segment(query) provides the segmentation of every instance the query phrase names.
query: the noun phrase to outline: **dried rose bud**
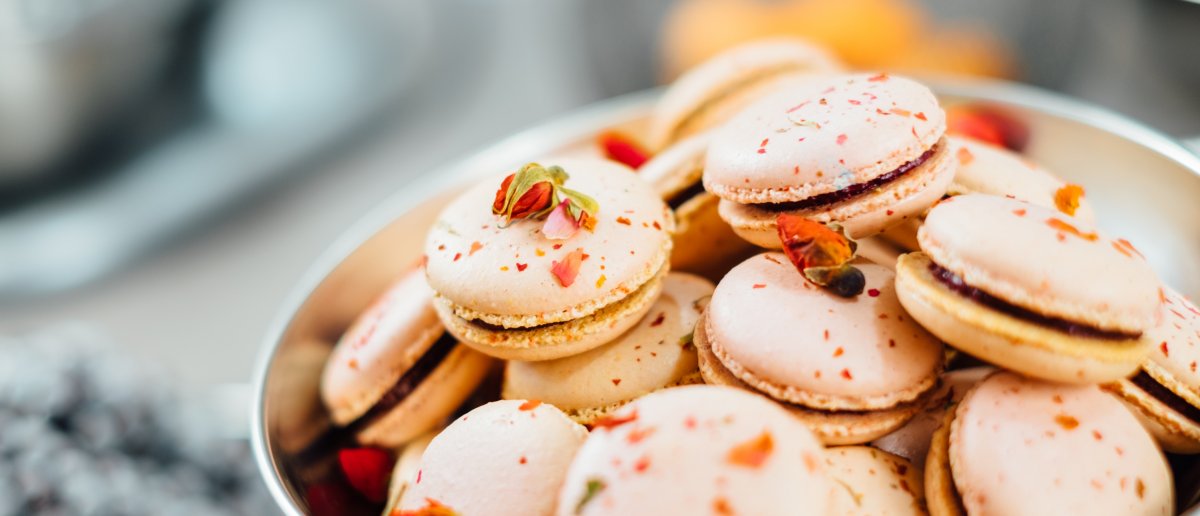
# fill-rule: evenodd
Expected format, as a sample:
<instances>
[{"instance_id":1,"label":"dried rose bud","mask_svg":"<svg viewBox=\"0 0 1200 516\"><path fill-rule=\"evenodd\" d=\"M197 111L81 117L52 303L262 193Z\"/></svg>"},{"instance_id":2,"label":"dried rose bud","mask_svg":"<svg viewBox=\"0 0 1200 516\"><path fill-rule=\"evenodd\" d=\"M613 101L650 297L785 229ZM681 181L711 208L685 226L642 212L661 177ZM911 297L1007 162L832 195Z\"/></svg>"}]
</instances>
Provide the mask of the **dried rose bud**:
<instances>
[{"instance_id":1,"label":"dried rose bud","mask_svg":"<svg viewBox=\"0 0 1200 516\"><path fill-rule=\"evenodd\" d=\"M855 258L857 244L844 234L844 229L836 225L830 227L793 214L781 213L776 219L779 237L784 251L792 263L807 280L817 285L827 288L841 297L852 297L860 294L865 286L865 278L861 271L848 263Z\"/></svg>"}]
</instances>

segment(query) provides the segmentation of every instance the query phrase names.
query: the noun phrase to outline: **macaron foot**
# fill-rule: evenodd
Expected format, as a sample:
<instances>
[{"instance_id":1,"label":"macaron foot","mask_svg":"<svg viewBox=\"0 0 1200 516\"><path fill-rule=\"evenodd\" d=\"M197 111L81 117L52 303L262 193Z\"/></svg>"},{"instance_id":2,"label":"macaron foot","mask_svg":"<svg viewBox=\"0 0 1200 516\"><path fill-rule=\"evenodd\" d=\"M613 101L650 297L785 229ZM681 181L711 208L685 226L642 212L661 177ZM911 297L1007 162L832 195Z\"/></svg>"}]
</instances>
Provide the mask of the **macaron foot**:
<instances>
[{"instance_id":1,"label":"macaron foot","mask_svg":"<svg viewBox=\"0 0 1200 516\"><path fill-rule=\"evenodd\" d=\"M1102 389L1112 394L1124 403L1156 440L1165 452L1181 454L1200 454L1200 424L1187 418L1130 381L1125 379L1101 386Z\"/></svg>"},{"instance_id":2,"label":"macaron foot","mask_svg":"<svg viewBox=\"0 0 1200 516\"><path fill-rule=\"evenodd\" d=\"M947 410L941 425L933 435L933 439L925 463L925 475L924 480L927 507L931 516L961 516L965 514L960 496L954 484L949 458L950 430L955 411Z\"/></svg>"},{"instance_id":3,"label":"macaron foot","mask_svg":"<svg viewBox=\"0 0 1200 516\"><path fill-rule=\"evenodd\" d=\"M662 278L666 275L667 267L663 267L656 276L626 297L583 318L529 328L499 328L464 319L455 314L452 302L440 296L434 300L434 306L449 331L466 344L485 354L507 360L537 361L566 357L587 351L611 341L636 325L649 310L661 293L662 287Z\"/></svg>"},{"instance_id":4,"label":"macaron foot","mask_svg":"<svg viewBox=\"0 0 1200 516\"><path fill-rule=\"evenodd\" d=\"M924 253L911 253L900 257L896 271L896 287L900 302L908 313L934 335L964 352L1005 368L1046 380L1078 384L1110 382L1133 374L1150 349L1145 339L1109 340L1076 336L1001 312L959 294L935 278L930 271L930 260Z\"/></svg>"}]
</instances>

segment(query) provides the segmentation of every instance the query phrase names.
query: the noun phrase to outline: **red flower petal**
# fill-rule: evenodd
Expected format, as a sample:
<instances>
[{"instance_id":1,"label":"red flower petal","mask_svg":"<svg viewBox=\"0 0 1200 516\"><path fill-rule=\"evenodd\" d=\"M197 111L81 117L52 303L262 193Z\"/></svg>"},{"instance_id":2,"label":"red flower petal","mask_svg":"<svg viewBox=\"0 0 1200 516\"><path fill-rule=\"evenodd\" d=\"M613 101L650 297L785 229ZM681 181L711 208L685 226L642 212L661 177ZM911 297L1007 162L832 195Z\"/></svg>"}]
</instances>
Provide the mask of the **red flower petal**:
<instances>
[{"instance_id":1,"label":"red flower petal","mask_svg":"<svg viewBox=\"0 0 1200 516\"><path fill-rule=\"evenodd\" d=\"M393 456L386 451L375 448L347 448L339 451L338 458L342 471L350 485L367 499L375 503L381 503L386 501L388 486L394 462Z\"/></svg>"},{"instance_id":2,"label":"red flower petal","mask_svg":"<svg viewBox=\"0 0 1200 516\"><path fill-rule=\"evenodd\" d=\"M562 261L553 261L551 271L562 287L570 287L575 281L578 275L584 254L582 249L576 249L565 256Z\"/></svg>"},{"instance_id":3,"label":"red flower petal","mask_svg":"<svg viewBox=\"0 0 1200 516\"><path fill-rule=\"evenodd\" d=\"M547 218L542 230L544 236L549 239L558 240L563 240L572 237L580 229L580 223L570 216L568 208L569 200L563 200L550 214Z\"/></svg>"},{"instance_id":4,"label":"red flower petal","mask_svg":"<svg viewBox=\"0 0 1200 516\"><path fill-rule=\"evenodd\" d=\"M605 132L598 137L598 143L607 158L624 164L634 169L640 168L649 158L649 153L629 137L623 134L615 132Z\"/></svg>"}]
</instances>

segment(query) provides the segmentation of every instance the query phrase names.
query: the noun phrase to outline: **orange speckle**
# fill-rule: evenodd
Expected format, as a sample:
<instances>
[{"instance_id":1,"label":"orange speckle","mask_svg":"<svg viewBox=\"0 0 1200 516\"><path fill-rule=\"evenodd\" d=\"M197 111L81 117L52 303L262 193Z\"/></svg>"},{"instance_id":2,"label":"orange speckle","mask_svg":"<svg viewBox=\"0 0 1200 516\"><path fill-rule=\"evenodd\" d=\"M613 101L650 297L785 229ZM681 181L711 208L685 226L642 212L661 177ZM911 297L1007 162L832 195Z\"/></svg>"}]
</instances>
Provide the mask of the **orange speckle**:
<instances>
[{"instance_id":1,"label":"orange speckle","mask_svg":"<svg viewBox=\"0 0 1200 516\"><path fill-rule=\"evenodd\" d=\"M644 455L635 462L634 466L634 470L639 473L646 471L650 465L650 461L648 456Z\"/></svg>"},{"instance_id":2,"label":"orange speckle","mask_svg":"<svg viewBox=\"0 0 1200 516\"><path fill-rule=\"evenodd\" d=\"M1097 233L1093 232L1085 233L1081 231L1073 225L1060 219L1054 218L1049 218L1046 222L1049 226L1062 232L1068 233L1088 241L1096 241L1099 237Z\"/></svg>"},{"instance_id":3,"label":"orange speckle","mask_svg":"<svg viewBox=\"0 0 1200 516\"><path fill-rule=\"evenodd\" d=\"M1055 422L1064 429L1069 431L1079 427L1079 421L1075 417L1065 414L1060 414L1055 416Z\"/></svg>"},{"instance_id":4,"label":"orange speckle","mask_svg":"<svg viewBox=\"0 0 1200 516\"><path fill-rule=\"evenodd\" d=\"M1135 490L1136 488L1136 493L1139 499L1143 499L1145 492L1145 485L1142 479L1140 477L1136 479Z\"/></svg>"},{"instance_id":5,"label":"orange speckle","mask_svg":"<svg viewBox=\"0 0 1200 516\"><path fill-rule=\"evenodd\" d=\"M900 108L893 108L889 110L892 113L900 116L907 117L911 115L910 111ZM915 126L914 129L915 132Z\"/></svg>"},{"instance_id":6,"label":"orange speckle","mask_svg":"<svg viewBox=\"0 0 1200 516\"><path fill-rule=\"evenodd\" d=\"M849 369L844 369L841 371L841 375L844 379L848 380L852 380L854 378L853 377Z\"/></svg>"},{"instance_id":7,"label":"orange speckle","mask_svg":"<svg viewBox=\"0 0 1200 516\"><path fill-rule=\"evenodd\" d=\"M651 327L655 327L659 326L664 323L665 317L665 313L660 312L656 317L650 324Z\"/></svg>"},{"instance_id":8,"label":"orange speckle","mask_svg":"<svg viewBox=\"0 0 1200 516\"><path fill-rule=\"evenodd\" d=\"M595 284L596 288L600 288L605 284L606 280L606 275L601 274L603 275L600 275Z\"/></svg>"},{"instance_id":9,"label":"orange speckle","mask_svg":"<svg viewBox=\"0 0 1200 516\"><path fill-rule=\"evenodd\" d=\"M661 230L662 228L659 222L655 221L652 224L653 227L657 230Z\"/></svg>"},{"instance_id":10,"label":"orange speckle","mask_svg":"<svg viewBox=\"0 0 1200 516\"><path fill-rule=\"evenodd\" d=\"M896 345L896 343L894 339L889 339L888 344L889 348L894 348Z\"/></svg>"},{"instance_id":11,"label":"orange speckle","mask_svg":"<svg viewBox=\"0 0 1200 516\"><path fill-rule=\"evenodd\" d=\"M961 165L969 165L974 159L973 155L968 148L964 147L960 147L956 154L957 159Z\"/></svg>"},{"instance_id":12,"label":"orange speckle","mask_svg":"<svg viewBox=\"0 0 1200 516\"><path fill-rule=\"evenodd\" d=\"M761 434L751 439L738 444L729 451L726 458L730 464L750 468L758 468L762 466L773 452L774 446L773 438L769 431L764 430Z\"/></svg>"},{"instance_id":13,"label":"orange speckle","mask_svg":"<svg viewBox=\"0 0 1200 516\"><path fill-rule=\"evenodd\" d=\"M541 257L545 255L545 252L539 248L535 248L535 255L539 257Z\"/></svg>"},{"instance_id":14,"label":"orange speckle","mask_svg":"<svg viewBox=\"0 0 1200 516\"><path fill-rule=\"evenodd\" d=\"M468 256L472 256L476 252L483 248L483 246L479 241L474 241L471 245L469 251Z\"/></svg>"},{"instance_id":15,"label":"orange speckle","mask_svg":"<svg viewBox=\"0 0 1200 516\"><path fill-rule=\"evenodd\" d=\"M614 415L606 416L595 422L592 426L593 429L612 429L637 420L637 411L633 410L627 414L619 416Z\"/></svg>"},{"instance_id":16,"label":"orange speckle","mask_svg":"<svg viewBox=\"0 0 1200 516\"><path fill-rule=\"evenodd\" d=\"M535 409L543 403L540 400L532 399L524 402L517 408L521 411L529 411Z\"/></svg>"},{"instance_id":17,"label":"orange speckle","mask_svg":"<svg viewBox=\"0 0 1200 516\"><path fill-rule=\"evenodd\" d=\"M927 121L927 119L926 115L922 112L918 112L913 116L918 119L923 121Z\"/></svg>"},{"instance_id":18,"label":"orange speckle","mask_svg":"<svg viewBox=\"0 0 1200 516\"><path fill-rule=\"evenodd\" d=\"M833 357L839 357L844 354L844 348L839 346L835 350L833 354Z\"/></svg>"},{"instance_id":19,"label":"orange speckle","mask_svg":"<svg viewBox=\"0 0 1200 516\"><path fill-rule=\"evenodd\" d=\"M462 253L456 253L452 261L456 262L462 257Z\"/></svg>"},{"instance_id":20,"label":"orange speckle","mask_svg":"<svg viewBox=\"0 0 1200 516\"><path fill-rule=\"evenodd\" d=\"M1017 209L1012 211L1012 213L1020 217L1024 217L1027 213L1027 209Z\"/></svg>"},{"instance_id":21,"label":"orange speckle","mask_svg":"<svg viewBox=\"0 0 1200 516\"><path fill-rule=\"evenodd\" d=\"M817 457L812 453L807 451L803 453L803 461L807 470L811 473L816 471L819 467L819 462Z\"/></svg>"},{"instance_id":22,"label":"orange speckle","mask_svg":"<svg viewBox=\"0 0 1200 516\"><path fill-rule=\"evenodd\" d=\"M734 516L734 511L725 497L718 497L713 500L713 511L718 516Z\"/></svg>"},{"instance_id":23,"label":"orange speckle","mask_svg":"<svg viewBox=\"0 0 1200 516\"><path fill-rule=\"evenodd\" d=\"M849 137L845 134L839 134L836 139L836 143L839 145L844 145L848 138Z\"/></svg>"},{"instance_id":24,"label":"orange speckle","mask_svg":"<svg viewBox=\"0 0 1200 516\"><path fill-rule=\"evenodd\" d=\"M1084 194L1084 190L1081 186L1074 184L1068 184L1056 190L1054 197L1055 206L1061 212L1070 216L1074 216L1080 205L1080 199Z\"/></svg>"},{"instance_id":25,"label":"orange speckle","mask_svg":"<svg viewBox=\"0 0 1200 516\"><path fill-rule=\"evenodd\" d=\"M528 266L528 264L519 263L515 263L516 267L519 272L526 270Z\"/></svg>"},{"instance_id":26,"label":"orange speckle","mask_svg":"<svg viewBox=\"0 0 1200 516\"><path fill-rule=\"evenodd\" d=\"M828 329L825 329L823 333L824 337L824 340L828 341L830 337L830 333Z\"/></svg>"},{"instance_id":27,"label":"orange speckle","mask_svg":"<svg viewBox=\"0 0 1200 516\"><path fill-rule=\"evenodd\" d=\"M623 217L617 217L616 221L621 224L626 225L631 225L631 221L629 218L621 216Z\"/></svg>"},{"instance_id":28,"label":"orange speckle","mask_svg":"<svg viewBox=\"0 0 1200 516\"><path fill-rule=\"evenodd\" d=\"M883 82L888 80L889 76L885 73L881 73L876 75L869 78L868 81L871 82Z\"/></svg>"},{"instance_id":29,"label":"orange speckle","mask_svg":"<svg viewBox=\"0 0 1200 516\"><path fill-rule=\"evenodd\" d=\"M611 379L611 383L612 382L614 386L619 386L622 380L619 378L615 378Z\"/></svg>"},{"instance_id":30,"label":"orange speckle","mask_svg":"<svg viewBox=\"0 0 1200 516\"><path fill-rule=\"evenodd\" d=\"M1100 441L1103 439L1103 435L1098 430L1094 430L1093 429L1092 434L1095 440Z\"/></svg>"},{"instance_id":31,"label":"orange speckle","mask_svg":"<svg viewBox=\"0 0 1200 516\"><path fill-rule=\"evenodd\" d=\"M555 250L556 250L560 249L563 245L564 244L554 244L552 248Z\"/></svg>"},{"instance_id":32,"label":"orange speckle","mask_svg":"<svg viewBox=\"0 0 1200 516\"><path fill-rule=\"evenodd\" d=\"M350 368L354 370L358 370L359 366L357 359L350 359L347 363L347 364Z\"/></svg>"},{"instance_id":33,"label":"orange speckle","mask_svg":"<svg viewBox=\"0 0 1200 516\"><path fill-rule=\"evenodd\" d=\"M501 266L498 270L507 272L506 271L510 270L511 269L507 266Z\"/></svg>"},{"instance_id":34,"label":"orange speckle","mask_svg":"<svg viewBox=\"0 0 1200 516\"><path fill-rule=\"evenodd\" d=\"M1168 343L1167 341L1163 341L1162 343L1161 341L1159 348L1162 353L1165 357L1169 357L1169 350Z\"/></svg>"},{"instance_id":35,"label":"orange speckle","mask_svg":"<svg viewBox=\"0 0 1200 516\"><path fill-rule=\"evenodd\" d=\"M523 465L527 463L527 459L525 456L521 456L519 459L519 464Z\"/></svg>"},{"instance_id":36,"label":"orange speckle","mask_svg":"<svg viewBox=\"0 0 1200 516\"><path fill-rule=\"evenodd\" d=\"M751 287L754 289L762 289L766 287L768 285L764 284L755 284Z\"/></svg>"},{"instance_id":37,"label":"orange speckle","mask_svg":"<svg viewBox=\"0 0 1200 516\"><path fill-rule=\"evenodd\" d=\"M626 438L626 441L631 444L636 444L654 434L656 429L652 427L641 429L636 428L630 431Z\"/></svg>"}]
</instances>

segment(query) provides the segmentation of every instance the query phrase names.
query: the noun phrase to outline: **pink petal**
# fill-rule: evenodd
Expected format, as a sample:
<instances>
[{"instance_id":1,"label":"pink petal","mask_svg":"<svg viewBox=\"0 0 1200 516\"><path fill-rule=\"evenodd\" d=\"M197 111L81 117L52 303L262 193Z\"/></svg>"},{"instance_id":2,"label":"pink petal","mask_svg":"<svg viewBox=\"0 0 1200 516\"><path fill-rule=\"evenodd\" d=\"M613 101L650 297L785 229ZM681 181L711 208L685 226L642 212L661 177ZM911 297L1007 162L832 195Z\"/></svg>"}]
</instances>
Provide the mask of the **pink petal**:
<instances>
[{"instance_id":1,"label":"pink petal","mask_svg":"<svg viewBox=\"0 0 1200 516\"><path fill-rule=\"evenodd\" d=\"M561 286L566 287L570 287L574 282L579 273L580 267L585 255L581 249L577 249L565 255L562 261L552 261L551 272L557 279Z\"/></svg>"},{"instance_id":2,"label":"pink petal","mask_svg":"<svg viewBox=\"0 0 1200 516\"><path fill-rule=\"evenodd\" d=\"M549 239L562 240L572 237L580 228L580 224L570 216L568 209L568 200L563 200L549 215L542 229L544 236Z\"/></svg>"}]
</instances>

